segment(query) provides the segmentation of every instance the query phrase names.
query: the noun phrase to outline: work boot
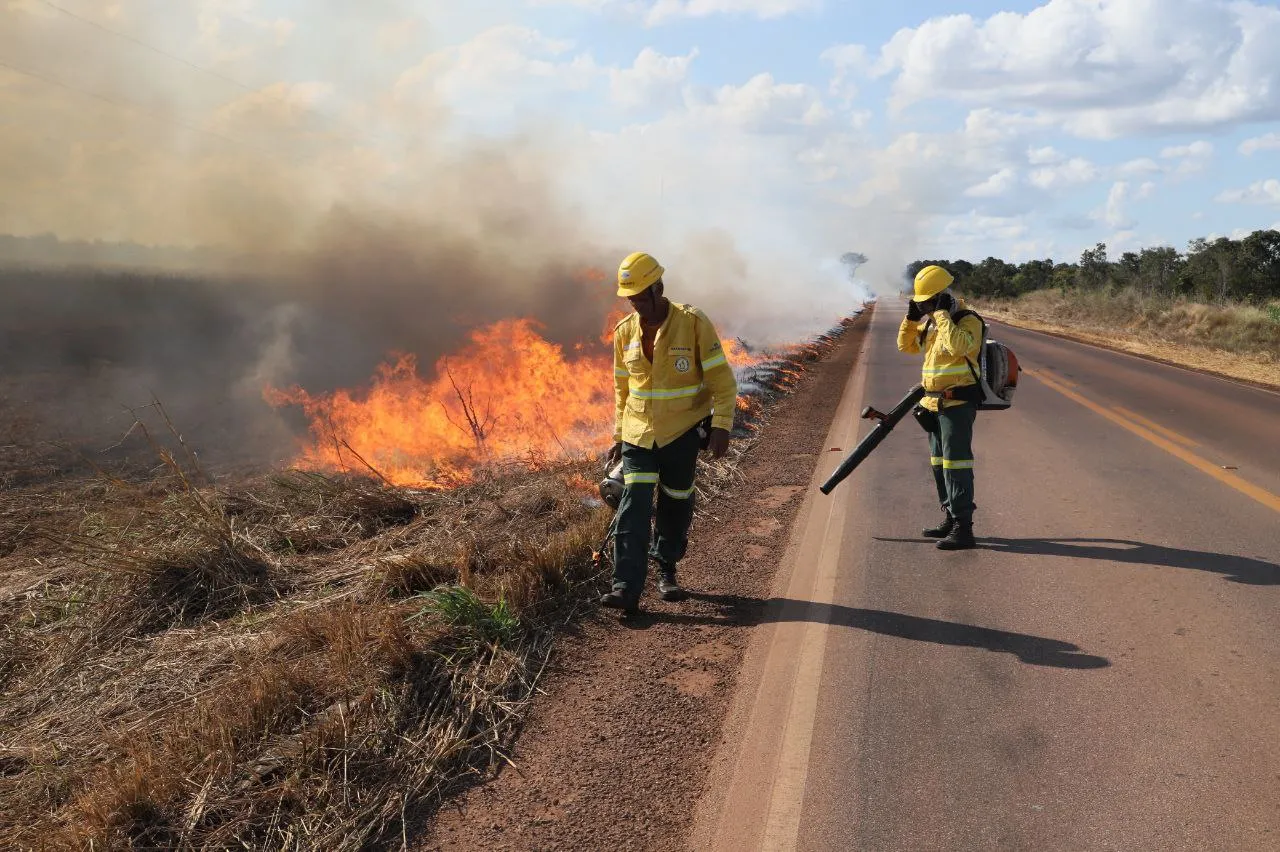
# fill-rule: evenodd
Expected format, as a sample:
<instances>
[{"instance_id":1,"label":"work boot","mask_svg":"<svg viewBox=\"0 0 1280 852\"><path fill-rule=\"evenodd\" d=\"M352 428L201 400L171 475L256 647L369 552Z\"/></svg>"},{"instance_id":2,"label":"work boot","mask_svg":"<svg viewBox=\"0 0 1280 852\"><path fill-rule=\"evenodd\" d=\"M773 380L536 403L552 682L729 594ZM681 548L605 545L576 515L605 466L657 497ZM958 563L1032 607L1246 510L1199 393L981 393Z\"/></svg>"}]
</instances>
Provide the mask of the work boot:
<instances>
[{"instance_id":1,"label":"work boot","mask_svg":"<svg viewBox=\"0 0 1280 852\"><path fill-rule=\"evenodd\" d=\"M957 521L948 535L936 544L937 549L949 551L971 549L976 548L976 542L973 532L972 522L965 522Z\"/></svg>"},{"instance_id":2,"label":"work boot","mask_svg":"<svg viewBox=\"0 0 1280 852\"><path fill-rule=\"evenodd\" d=\"M677 584L675 570L663 570L659 577L658 587L662 600L670 602L676 602L686 600L688 596L686 592Z\"/></svg>"},{"instance_id":3,"label":"work boot","mask_svg":"<svg viewBox=\"0 0 1280 852\"><path fill-rule=\"evenodd\" d=\"M600 597L600 604L607 608L622 609L625 615L631 616L639 613L638 597L627 594L625 590L613 590Z\"/></svg>"},{"instance_id":4,"label":"work boot","mask_svg":"<svg viewBox=\"0 0 1280 852\"><path fill-rule=\"evenodd\" d=\"M955 519L951 516L949 512L946 512L942 523L936 527L924 529L922 535L929 538L943 539L950 535L955 525Z\"/></svg>"}]
</instances>

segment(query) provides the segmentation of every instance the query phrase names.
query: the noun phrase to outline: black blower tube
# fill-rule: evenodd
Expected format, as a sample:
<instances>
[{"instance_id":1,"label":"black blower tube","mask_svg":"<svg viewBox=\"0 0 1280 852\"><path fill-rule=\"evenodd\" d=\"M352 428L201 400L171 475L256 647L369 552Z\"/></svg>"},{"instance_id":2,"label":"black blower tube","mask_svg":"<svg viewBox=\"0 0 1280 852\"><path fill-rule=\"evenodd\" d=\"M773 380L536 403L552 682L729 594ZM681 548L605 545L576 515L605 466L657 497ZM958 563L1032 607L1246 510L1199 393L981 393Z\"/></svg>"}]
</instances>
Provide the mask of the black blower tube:
<instances>
[{"instance_id":1,"label":"black blower tube","mask_svg":"<svg viewBox=\"0 0 1280 852\"><path fill-rule=\"evenodd\" d=\"M860 463L865 460L893 429L916 405L926 395L922 385L915 385L890 412L884 414L869 406L862 411L861 419L873 419L879 421L873 430L867 434L820 488L822 494L829 495L839 483L849 476Z\"/></svg>"}]
</instances>

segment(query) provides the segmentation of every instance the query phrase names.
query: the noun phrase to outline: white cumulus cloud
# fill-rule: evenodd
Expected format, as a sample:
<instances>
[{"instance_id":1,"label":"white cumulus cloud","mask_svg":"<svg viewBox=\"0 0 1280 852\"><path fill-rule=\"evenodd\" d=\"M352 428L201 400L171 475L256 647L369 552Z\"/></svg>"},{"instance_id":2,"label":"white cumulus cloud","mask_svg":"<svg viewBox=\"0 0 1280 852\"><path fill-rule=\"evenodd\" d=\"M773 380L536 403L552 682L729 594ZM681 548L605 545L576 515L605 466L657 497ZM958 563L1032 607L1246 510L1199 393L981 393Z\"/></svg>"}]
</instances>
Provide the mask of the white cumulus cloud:
<instances>
[{"instance_id":1,"label":"white cumulus cloud","mask_svg":"<svg viewBox=\"0 0 1280 852\"><path fill-rule=\"evenodd\" d=\"M1100 170L1092 162L1080 157L1074 157L1063 162L1038 168L1031 172L1029 180L1036 187L1046 190L1055 190L1092 182L1100 177Z\"/></svg>"},{"instance_id":2,"label":"white cumulus cloud","mask_svg":"<svg viewBox=\"0 0 1280 852\"><path fill-rule=\"evenodd\" d=\"M610 69L609 73L612 97L615 102L630 106L650 106L666 102L678 95L682 85L688 77L690 66L699 54L696 48L682 56L667 56L650 47L646 47L638 55L630 69Z\"/></svg>"},{"instance_id":3,"label":"white cumulus cloud","mask_svg":"<svg viewBox=\"0 0 1280 852\"><path fill-rule=\"evenodd\" d=\"M827 49L820 55L820 59L832 67L834 73L830 83L829 90L832 95L851 100L859 92L854 78L866 72L870 66L870 57L865 46L858 44L846 44Z\"/></svg>"},{"instance_id":4,"label":"white cumulus cloud","mask_svg":"<svg viewBox=\"0 0 1280 852\"><path fill-rule=\"evenodd\" d=\"M1272 132L1258 137L1248 139L1241 143L1239 147L1239 152L1247 156L1263 151L1280 150L1280 133Z\"/></svg>"},{"instance_id":5,"label":"white cumulus cloud","mask_svg":"<svg viewBox=\"0 0 1280 852\"><path fill-rule=\"evenodd\" d=\"M394 88L397 99L410 100L423 89L461 110L482 111L488 106L505 112L528 96L559 94L566 90L585 90L604 73L589 54L575 51L573 41L549 37L536 29L514 25L504 25L488 29L466 42L431 53L401 74Z\"/></svg>"},{"instance_id":6,"label":"white cumulus cloud","mask_svg":"<svg viewBox=\"0 0 1280 852\"><path fill-rule=\"evenodd\" d=\"M1176 175L1186 175L1193 174L1203 171L1207 166L1214 153L1214 146L1203 139L1184 145L1165 147L1160 153L1162 159L1175 160L1174 171Z\"/></svg>"},{"instance_id":7,"label":"white cumulus cloud","mask_svg":"<svg viewBox=\"0 0 1280 852\"><path fill-rule=\"evenodd\" d=\"M1050 165L1062 162L1066 158L1052 146L1041 147L1033 148L1028 151L1028 162L1034 165Z\"/></svg>"},{"instance_id":8,"label":"white cumulus cloud","mask_svg":"<svg viewBox=\"0 0 1280 852\"><path fill-rule=\"evenodd\" d=\"M1274 179L1267 179L1253 183L1245 189L1228 190L1219 194L1215 200L1226 203L1275 204L1280 205L1280 180Z\"/></svg>"},{"instance_id":9,"label":"white cumulus cloud","mask_svg":"<svg viewBox=\"0 0 1280 852\"><path fill-rule=\"evenodd\" d=\"M701 18L720 14L750 16L762 19L773 19L817 8L820 4L819 0L658 0L650 7L647 17L649 22L655 24L678 18Z\"/></svg>"},{"instance_id":10,"label":"white cumulus cloud","mask_svg":"<svg viewBox=\"0 0 1280 852\"><path fill-rule=\"evenodd\" d=\"M747 16L765 20L774 19L820 8L822 0L529 0L529 5L537 7L567 6L598 11L614 9L640 16L650 27L684 19L706 18L718 15L735 16Z\"/></svg>"},{"instance_id":11,"label":"white cumulus cloud","mask_svg":"<svg viewBox=\"0 0 1280 852\"><path fill-rule=\"evenodd\" d=\"M981 183L972 186L965 190L965 195L971 197L1002 197L1016 188L1018 183L1016 170L1010 167L1006 167L999 170Z\"/></svg>"},{"instance_id":12,"label":"white cumulus cloud","mask_svg":"<svg viewBox=\"0 0 1280 852\"><path fill-rule=\"evenodd\" d=\"M875 71L894 75L893 100L898 109L927 98L951 98L971 103L1021 108L1052 117L1067 129L1081 136L1109 139L1127 134L1230 126L1246 122L1280 120L1280 11L1271 4L1209 0L1051 0L1025 14L1004 11L982 21L965 14L933 18L916 28L900 30L882 49Z\"/></svg>"},{"instance_id":13,"label":"white cumulus cloud","mask_svg":"<svg viewBox=\"0 0 1280 852\"><path fill-rule=\"evenodd\" d=\"M1130 187L1126 181L1117 181L1111 187L1102 209L1098 212L1097 217L1113 228L1127 231L1133 227L1132 221L1127 217L1124 207L1130 196Z\"/></svg>"},{"instance_id":14,"label":"white cumulus cloud","mask_svg":"<svg viewBox=\"0 0 1280 852\"><path fill-rule=\"evenodd\" d=\"M818 90L809 84L777 82L769 72L755 75L742 85L725 85L714 90L706 97L692 94L690 107L694 113L710 120L719 121L741 128L764 133L781 131L797 125L815 125L823 123L832 117Z\"/></svg>"},{"instance_id":15,"label":"white cumulus cloud","mask_svg":"<svg viewBox=\"0 0 1280 852\"><path fill-rule=\"evenodd\" d=\"M1129 176L1146 175L1158 173L1165 171L1163 167L1153 159L1145 157L1131 160L1124 163L1118 168L1118 172L1123 175Z\"/></svg>"}]
</instances>

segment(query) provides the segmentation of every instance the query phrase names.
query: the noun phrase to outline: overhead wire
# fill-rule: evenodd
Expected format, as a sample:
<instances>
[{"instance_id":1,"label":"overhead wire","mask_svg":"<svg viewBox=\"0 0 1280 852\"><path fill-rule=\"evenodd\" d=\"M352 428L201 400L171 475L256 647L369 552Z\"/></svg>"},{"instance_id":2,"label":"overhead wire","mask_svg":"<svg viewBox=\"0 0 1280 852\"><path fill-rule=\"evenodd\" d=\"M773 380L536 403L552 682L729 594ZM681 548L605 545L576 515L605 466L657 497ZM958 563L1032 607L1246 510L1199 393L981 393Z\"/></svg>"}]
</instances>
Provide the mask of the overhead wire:
<instances>
[{"instance_id":1,"label":"overhead wire","mask_svg":"<svg viewBox=\"0 0 1280 852\"><path fill-rule=\"evenodd\" d=\"M49 0L35 0L46 7L102 32L125 41L233 86L250 94L262 94L288 106L291 102L279 93L264 87L256 87L175 54L147 41L112 28L77 13ZM84 95L121 108L136 109L162 121L166 121L188 130L205 134L233 144L242 146L268 156L276 156L273 153L217 132L181 121L170 116L163 116L138 104L115 100L96 93L81 89L54 78L0 61L0 65L13 71L58 87ZM368 144L367 139L340 132L333 135L353 145L359 146ZM325 116L329 122L337 121L333 116ZM277 152L281 156L286 156L285 152Z\"/></svg>"},{"instance_id":2,"label":"overhead wire","mask_svg":"<svg viewBox=\"0 0 1280 852\"><path fill-rule=\"evenodd\" d=\"M159 55L178 62L191 68L209 75L249 92L258 91L252 87L226 75L195 63L143 40L111 28L91 19L87 18L48 0L37 0L39 3L85 24L149 50Z\"/></svg>"},{"instance_id":3,"label":"overhead wire","mask_svg":"<svg viewBox=\"0 0 1280 852\"><path fill-rule=\"evenodd\" d=\"M233 144L253 148L241 141L209 129L184 122L172 116L164 115L139 104L110 98L101 94L77 87L58 79L28 69L22 68L0 59L0 67L35 80L100 101L119 108L138 111L164 123L169 123L187 130L208 135Z\"/></svg>"}]
</instances>

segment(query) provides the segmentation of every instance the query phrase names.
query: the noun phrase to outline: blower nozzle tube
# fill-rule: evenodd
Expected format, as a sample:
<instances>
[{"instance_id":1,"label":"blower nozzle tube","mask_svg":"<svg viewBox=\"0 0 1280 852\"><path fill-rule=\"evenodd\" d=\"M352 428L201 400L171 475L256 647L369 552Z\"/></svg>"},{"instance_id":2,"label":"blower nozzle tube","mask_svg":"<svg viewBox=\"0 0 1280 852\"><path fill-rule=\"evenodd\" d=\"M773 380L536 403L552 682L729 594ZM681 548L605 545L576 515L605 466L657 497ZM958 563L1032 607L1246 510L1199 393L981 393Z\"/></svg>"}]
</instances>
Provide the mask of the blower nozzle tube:
<instances>
[{"instance_id":1,"label":"blower nozzle tube","mask_svg":"<svg viewBox=\"0 0 1280 852\"><path fill-rule=\"evenodd\" d=\"M862 413L862 418L878 421L874 429L868 433L820 488L822 494L829 495L839 483L849 476L860 463L867 458L901 420L906 416L925 395L922 385L915 385L889 413L883 413L869 406Z\"/></svg>"}]
</instances>

